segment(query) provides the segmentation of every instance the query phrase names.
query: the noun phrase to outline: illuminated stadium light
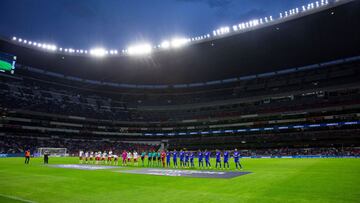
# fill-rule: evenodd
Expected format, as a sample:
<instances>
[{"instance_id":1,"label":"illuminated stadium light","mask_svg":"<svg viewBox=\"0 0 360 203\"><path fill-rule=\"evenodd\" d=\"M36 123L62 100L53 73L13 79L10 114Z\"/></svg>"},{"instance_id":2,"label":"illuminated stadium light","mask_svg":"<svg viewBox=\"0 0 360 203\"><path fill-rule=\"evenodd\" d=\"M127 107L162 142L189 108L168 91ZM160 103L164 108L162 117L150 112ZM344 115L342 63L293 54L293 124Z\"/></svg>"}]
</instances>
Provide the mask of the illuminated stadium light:
<instances>
[{"instance_id":1,"label":"illuminated stadium light","mask_svg":"<svg viewBox=\"0 0 360 203\"><path fill-rule=\"evenodd\" d=\"M214 34L214 36L227 34L228 33L230 32L230 28L228 27L222 27L218 29L213 32Z\"/></svg>"},{"instance_id":2,"label":"illuminated stadium light","mask_svg":"<svg viewBox=\"0 0 360 203\"><path fill-rule=\"evenodd\" d=\"M150 54L152 51L152 46L150 44L144 43L146 44L139 44L131 46L129 46L128 50L128 54L131 55L141 55Z\"/></svg>"},{"instance_id":3,"label":"illuminated stadium light","mask_svg":"<svg viewBox=\"0 0 360 203\"><path fill-rule=\"evenodd\" d=\"M163 41L160 46L162 46L160 47L166 49L170 48L170 42L168 41Z\"/></svg>"},{"instance_id":4,"label":"illuminated stadium light","mask_svg":"<svg viewBox=\"0 0 360 203\"><path fill-rule=\"evenodd\" d=\"M171 40L171 47L176 48L182 47L183 46L189 42L191 40L189 40L185 38L175 38Z\"/></svg>"},{"instance_id":5,"label":"illuminated stadium light","mask_svg":"<svg viewBox=\"0 0 360 203\"><path fill-rule=\"evenodd\" d=\"M109 51L110 55L115 55L119 52L116 50L111 50Z\"/></svg>"},{"instance_id":6,"label":"illuminated stadium light","mask_svg":"<svg viewBox=\"0 0 360 203\"><path fill-rule=\"evenodd\" d=\"M106 55L106 50L103 48L93 48L95 49L91 49L90 52L91 55L97 57L102 57Z\"/></svg>"},{"instance_id":7,"label":"illuminated stadium light","mask_svg":"<svg viewBox=\"0 0 360 203\"><path fill-rule=\"evenodd\" d=\"M297 15L303 12L307 12L307 11L321 8L325 6L329 5L329 0L314 0L314 1L300 7L293 8L286 11L280 12L278 17L274 18L271 16L264 17L236 24L230 27L225 26L215 30L213 30L211 34L206 34L192 37L188 38L175 38L168 41L164 41L153 47L149 46L132 46L127 49L123 49L119 53L123 55L135 55L148 54L155 50L157 50L181 47L185 45L194 43L214 37L223 37L221 36L233 32L246 31L255 27L261 25L271 22L275 20L279 20L287 17ZM24 45L29 45L51 51L56 51L69 53L84 54L89 54L95 56L100 56L100 57L108 55L110 56L118 54L118 51L114 49L108 49L103 48L97 49L93 49L89 51L82 49L62 48L58 48L54 45L27 40L14 36L9 39L15 42L13 43L21 43ZM330 2L336 4L341 0L333 0Z\"/></svg>"}]
</instances>

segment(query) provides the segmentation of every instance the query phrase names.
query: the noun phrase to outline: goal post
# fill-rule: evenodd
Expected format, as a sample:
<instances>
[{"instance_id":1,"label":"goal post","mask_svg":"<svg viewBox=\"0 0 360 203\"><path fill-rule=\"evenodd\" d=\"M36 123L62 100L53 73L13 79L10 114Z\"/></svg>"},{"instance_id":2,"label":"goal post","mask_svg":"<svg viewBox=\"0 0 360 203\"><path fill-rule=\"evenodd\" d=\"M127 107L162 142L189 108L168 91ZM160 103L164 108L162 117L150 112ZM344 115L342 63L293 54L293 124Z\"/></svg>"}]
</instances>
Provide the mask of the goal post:
<instances>
[{"instance_id":1,"label":"goal post","mask_svg":"<svg viewBox=\"0 0 360 203\"><path fill-rule=\"evenodd\" d=\"M37 150L38 156L42 156L46 153L50 155L50 156L57 157L61 157L68 156L67 152L67 148L53 148L47 147L43 147L41 148L37 148Z\"/></svg>"}]
</instances>

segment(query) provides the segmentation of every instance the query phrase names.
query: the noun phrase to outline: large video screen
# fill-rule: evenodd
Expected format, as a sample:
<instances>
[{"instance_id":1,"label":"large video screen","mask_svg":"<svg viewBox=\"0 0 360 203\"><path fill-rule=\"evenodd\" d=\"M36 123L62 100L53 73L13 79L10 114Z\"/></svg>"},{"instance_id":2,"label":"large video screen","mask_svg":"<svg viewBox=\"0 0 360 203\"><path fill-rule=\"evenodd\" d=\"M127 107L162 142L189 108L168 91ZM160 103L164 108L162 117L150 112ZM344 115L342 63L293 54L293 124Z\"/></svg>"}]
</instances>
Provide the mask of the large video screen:
<instances>
[{"instance_id":1,"label":"large video screen","mask_svg":"<svg viewBox=\"0 0 360 203\"><path fill-rule=\"evenodd\" d=\"M4 72L14 74L15 70L16 56L6 53L0 52L0 72Z\"/></svg>"}]
</instances>

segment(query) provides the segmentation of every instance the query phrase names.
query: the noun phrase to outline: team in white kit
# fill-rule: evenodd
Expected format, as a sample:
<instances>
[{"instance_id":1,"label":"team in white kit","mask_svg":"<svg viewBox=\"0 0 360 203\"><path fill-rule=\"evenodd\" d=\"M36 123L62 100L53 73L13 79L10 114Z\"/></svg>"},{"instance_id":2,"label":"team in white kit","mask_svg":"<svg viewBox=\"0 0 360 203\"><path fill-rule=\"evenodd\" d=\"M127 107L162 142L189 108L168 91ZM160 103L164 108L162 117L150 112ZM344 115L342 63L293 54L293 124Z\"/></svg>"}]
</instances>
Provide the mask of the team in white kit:
<instances>
[{"instance_id":1,"label":"team in white kit","mask_svg":"<svg viewBox=\"0 0 360 203\"><path fill-rule=\"evenodd\" d=\"M85 151L85 152L81 150L80 152L79 150L79 163L82 164L99 164L114 165L118 165L119 157L120 156L116 154L111 151L107 152L106 151L102 152L100 151L96 152L90 151L91 152ZM130 151L126 153L126 165L129 163L133 162L136 167L138 164L138 159L139 155L136 151L130 152Z\"/></svg>"}]
</instances>

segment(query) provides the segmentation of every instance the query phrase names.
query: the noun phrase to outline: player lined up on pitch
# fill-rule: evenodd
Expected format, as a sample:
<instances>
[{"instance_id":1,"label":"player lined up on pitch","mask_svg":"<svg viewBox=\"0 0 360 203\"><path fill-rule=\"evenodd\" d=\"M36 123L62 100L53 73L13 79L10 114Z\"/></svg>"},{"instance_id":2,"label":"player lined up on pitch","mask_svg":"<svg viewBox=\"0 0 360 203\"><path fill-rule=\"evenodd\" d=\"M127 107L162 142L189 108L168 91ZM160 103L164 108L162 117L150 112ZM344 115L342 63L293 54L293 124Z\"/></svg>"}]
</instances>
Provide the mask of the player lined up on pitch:
<instances>
[{"instance_id":1,"label":"player lined up on pitch","mask_svg":"<svg viewBox=\"0 0 360 203\"><path fill-rule=\"evenodd\" d=\"M141 166L144 167L185 168L192 168L211 169L211 152L207 150L203 151L199 150L197 152L191 151L182 150L178 152L176 150L170 151L158 151L152 150L148 152L143 151L140 155L135 151L132 152L124 150L121 154L122 155L118 155L109 150L108 154L106 151L102 152L101 151L95 152L89 152L79 151L79 159L81 164L96 164L115 165L119 165L119 158L121 158L121 166L139 166L139 157L141 160ZM222 152L220 150L216 150L215 157L215 169L230 169L230 158L233 158L236 169L241 170L243 168L240 162L240 152L236 149L231 153L227 149ZM198 162L196 166L194 162L197 157ZM147 158L147 164L144 163Z\"/></svg>"}]
</instances>

